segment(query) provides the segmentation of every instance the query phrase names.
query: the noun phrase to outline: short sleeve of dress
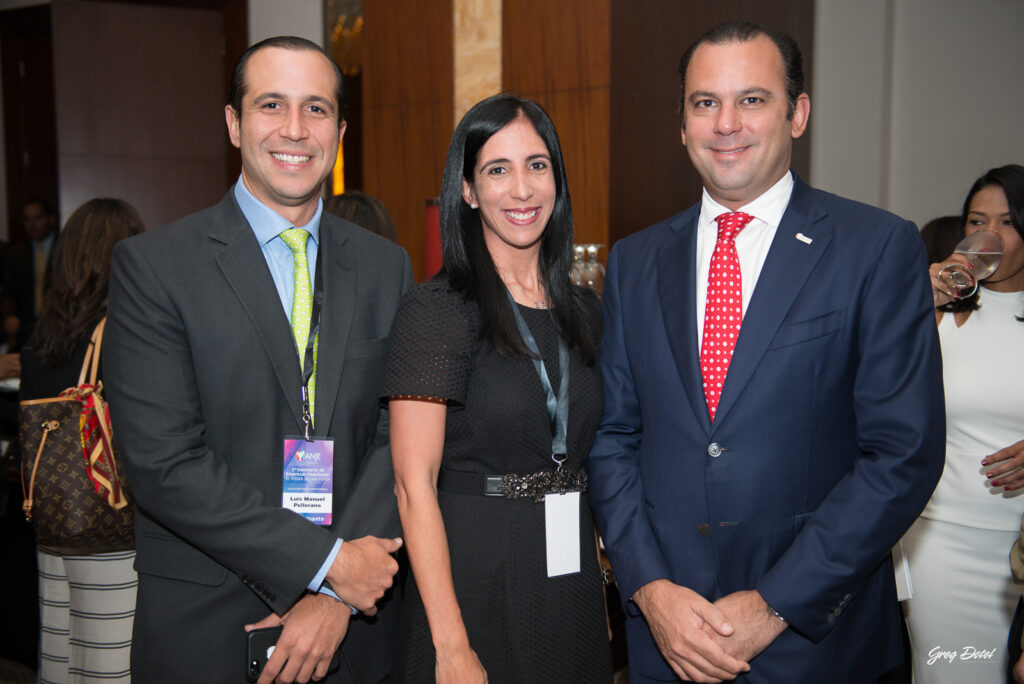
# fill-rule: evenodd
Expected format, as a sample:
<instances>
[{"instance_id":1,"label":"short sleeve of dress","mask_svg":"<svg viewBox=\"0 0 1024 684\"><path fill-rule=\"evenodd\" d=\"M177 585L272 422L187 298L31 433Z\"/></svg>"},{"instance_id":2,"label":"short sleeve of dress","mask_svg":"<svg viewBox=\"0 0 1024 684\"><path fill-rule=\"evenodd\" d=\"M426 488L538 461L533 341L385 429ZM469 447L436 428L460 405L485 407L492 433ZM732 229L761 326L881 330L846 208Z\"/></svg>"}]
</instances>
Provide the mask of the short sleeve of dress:
<instances>
[{"instance_id":1,"label":"short sleeve of dress","mask_svg":"<svg viewBox=\"0 0 1024 684\"><path fill-rule=\"evenodd\" d=\"M469 315L469 307L460 294L449 291L444 281L432 281L416 287L405 296L390 333L388 359L384 381L383 400L400 397L435 398L460 406L464 403L470 375L470 362L475 336L474 327Z\"/></svg>"}]
</instances>

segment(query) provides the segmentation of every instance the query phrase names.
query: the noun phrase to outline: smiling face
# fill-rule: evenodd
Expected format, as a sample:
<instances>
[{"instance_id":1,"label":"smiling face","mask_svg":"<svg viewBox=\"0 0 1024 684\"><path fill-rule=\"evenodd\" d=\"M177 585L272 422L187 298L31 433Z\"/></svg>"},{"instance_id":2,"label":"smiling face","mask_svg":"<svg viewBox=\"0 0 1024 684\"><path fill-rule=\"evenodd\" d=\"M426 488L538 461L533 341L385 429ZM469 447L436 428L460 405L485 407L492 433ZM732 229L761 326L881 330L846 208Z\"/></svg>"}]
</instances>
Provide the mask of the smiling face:
<instances>
[{"instance_id":1,"label":"smiling face","mask_svg":"<svg viewBox=\"0 0 1024 684\"><path fill-rule=\"evenodd\" d=\"M557 193L549 150L530 122L523 116L519 116L494 134L480 149L474 169L472 183L463 178L463 200L471 205L478 205L484 233L485 243L497 263L502 255L524 250L539 250L540 241L554 207Z\"/></svg>"},{"instance_id":2,"label":"smiling face","mask_svg":"<svg viewBox=\"0 0 1024 684\"><path fill-rule=\"evenodd\" d=\"M809 97L804 93L797 98L792 117L787 118L786 84L781 54L769 37L761 35L749 41L699 45L686 69L683 108L684 126L681 132L682 141L709 194L722 205L735 210L760 196L779 180L789 170L793 139L801 136L806 127L809 113Z\"/></svg>"},{"instance_id":3,"label":"smiling face","mask_svg":"<svg viewBox=\"0 0 1024 684\"><path fill-rule=\"evenodd\" d=\"M1001 292L1014 292L1024 290L1024 241L1012 223L1008 202L1004 190L999 185L989 185L976 192L970 201L965 229L966 236L981 230L989 230L999 235L1003 245L1003 255L998 269L989 277L981 282L984 287Z\"/></svg>"},{"instance_id":4,"label":"smiling face","mask_svg":"<svg viewBox=\"0 0 1024 684\"><path fill-rule=\"evenodd\" d=\"M297 226L307 223L315 212L321 186L334 165L341 136L345 130L336 99L336 75L326 57L315 51L268 47L251 54L246 71L246 86L239 113L227 105L225 112L231 143L241 150L243 182L256 198Z\"/></svg>"}]
</instances>

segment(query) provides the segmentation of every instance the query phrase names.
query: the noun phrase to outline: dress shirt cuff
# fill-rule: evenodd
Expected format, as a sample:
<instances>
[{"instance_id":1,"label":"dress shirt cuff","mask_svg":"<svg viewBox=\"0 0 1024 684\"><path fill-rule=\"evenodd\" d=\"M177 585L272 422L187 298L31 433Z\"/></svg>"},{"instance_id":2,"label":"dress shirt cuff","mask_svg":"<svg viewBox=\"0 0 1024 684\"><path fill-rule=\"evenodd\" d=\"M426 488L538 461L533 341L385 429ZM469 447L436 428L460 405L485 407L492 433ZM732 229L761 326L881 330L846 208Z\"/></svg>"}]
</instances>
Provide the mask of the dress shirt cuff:
<instances>
[{"instance_id":1,"label":"dress shirt cuff","mask_svg":"<svg viewBox=\"0 0 1024 684\"><path fill-rule=\"evenodd\" d=\"M309 591L327 595L342 603L349 607L353 615L358 613L357 609L349 605L334 592L327 583L325 578L340 550L344 540L337 539L322 566L307 587Z\"/></svg>"},{"instance_id":2,"label":"dress shirt cuff","mask_svg":"<svg viewBox=\"0 0 1024 684\"><path fill-rule=\"evenodd\" d=\"M353 616L360 612L355 607L348 604L342 599L325 583L324 583L318 593L320 593L331 597L338 602L342 603L349 608Z\"/></svg>"},{"instance_id":3,"label":"dress shirt cuff","mask_svg":"<svg viewBox=\"0 0 1024 684\"><path fill-rule=\"evenodd\" d=\"M338 554L344 541L337 539L321 567L306 587L309 591L318 593L323 591L326 576Z\"/></svg>"}]
</instances>

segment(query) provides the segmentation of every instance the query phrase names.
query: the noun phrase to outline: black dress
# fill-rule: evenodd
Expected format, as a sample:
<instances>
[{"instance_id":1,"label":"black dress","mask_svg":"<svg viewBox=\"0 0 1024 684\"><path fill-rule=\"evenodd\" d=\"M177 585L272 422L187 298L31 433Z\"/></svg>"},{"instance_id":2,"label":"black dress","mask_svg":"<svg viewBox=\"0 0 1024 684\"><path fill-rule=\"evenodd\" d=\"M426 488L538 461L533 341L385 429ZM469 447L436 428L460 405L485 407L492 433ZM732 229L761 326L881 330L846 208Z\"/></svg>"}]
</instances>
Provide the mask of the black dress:
<instances>
[{"instance_id":1,"label":"black dress","mask_svg":"<svg viewBox=\"0 0 1024 684\"><path fill-rule=\"evenodd\" d=\"M580 521L581 573L549 578L546 569L544 504L524 499L453 493L439 488L438 497L448 539L455 592L471 644L493 683L598 683L611 681L611 663L604 613L603 591L596 554L593 522L586 494L582 496ZM552 471L550 422L543 389L532 360L504 358L480 337L477 305L448 290L445 281L431 281L409 292L392 328L384 396L417 396L443 398L448 402L442 469L491 475ZM578 349L571 349L566 469L579 470L584 465L599 421L603 402L599 369L584 364ZM404 614L392 681L421 683L434 681L435 655L423 606L411 572L405 593ZM557 332L548 310L518 307L535 338L556 392L559 380ZM600 339L600 305L596 295L586 292L588 322L596 340Z\"/></svg>"}]
</instances>

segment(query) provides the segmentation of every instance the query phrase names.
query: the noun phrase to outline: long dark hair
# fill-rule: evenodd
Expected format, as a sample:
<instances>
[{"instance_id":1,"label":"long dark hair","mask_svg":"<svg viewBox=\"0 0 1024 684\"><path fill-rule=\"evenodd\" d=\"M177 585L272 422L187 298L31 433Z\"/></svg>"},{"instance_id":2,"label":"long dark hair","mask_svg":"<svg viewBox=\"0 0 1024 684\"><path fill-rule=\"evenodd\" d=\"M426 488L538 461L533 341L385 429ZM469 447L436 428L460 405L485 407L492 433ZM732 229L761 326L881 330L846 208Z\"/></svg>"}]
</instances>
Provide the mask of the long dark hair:
<instances>
[{"instance_id":1,"label":"long dark hair","mask_svg":"<svg viewBox=\"0 0 1024 684\"><path fill-rule=\"evenodd\" d=\"M499 94L483 100L470 109L457 126L449 148L443 179L440 208L443 260L440 276L447 278L451 288L478 303L481 320L481 334L501 354L513 357L530 357L518 331L505 286L498 273L484 241L482 222L478 211L464 201L462 191L463 179L472 183L480 149L492 136L519 117L525 117L545 144L551 158L556 194L553 210L541 238L538 267L540 279L545 288L551 307L550 311L561 337L574 346L578 346L587 364L593 364L596 359L595 344L584 324L582 292L571 285L569 278L572 261L573 232L571 202L559 140L554 126L546 112L535 101L507 94Z\"/></svg>"},{"instance_id":2,"label":"long dark hair","mask_svg":"<svg viewBox=\"0 0 1024 684\"><path fill-rule=\"evenodd\" d=\"M145 230L140 217L131 205L119 199L98 198L90 200L78 208L70 217L54 247L49 287L44 295L40 316L34 330L33 354L45 366L58 366L69 362L76 347L91 334L93 329L106 313L111 254L115 243Z\"/></svg>"},{"instance_id":3,"label":"long dark hair","mask_svg":"<svg viewBox=\"0 0 1024 684\"><path fill-rule=\"evenodd\" d=\"M1024 241L1024 167L1015 163L1005 166L993 168L977 179L966 196L963 206L957 242L965 237L967 221L971 203L975 195L984 188L995 186L1002 189L1006 197L1012 225ZM976 291L972 296L947 303L938 309L945 311L972 311L979 308L979 295Z\"/></svg>"}]
</instances>

